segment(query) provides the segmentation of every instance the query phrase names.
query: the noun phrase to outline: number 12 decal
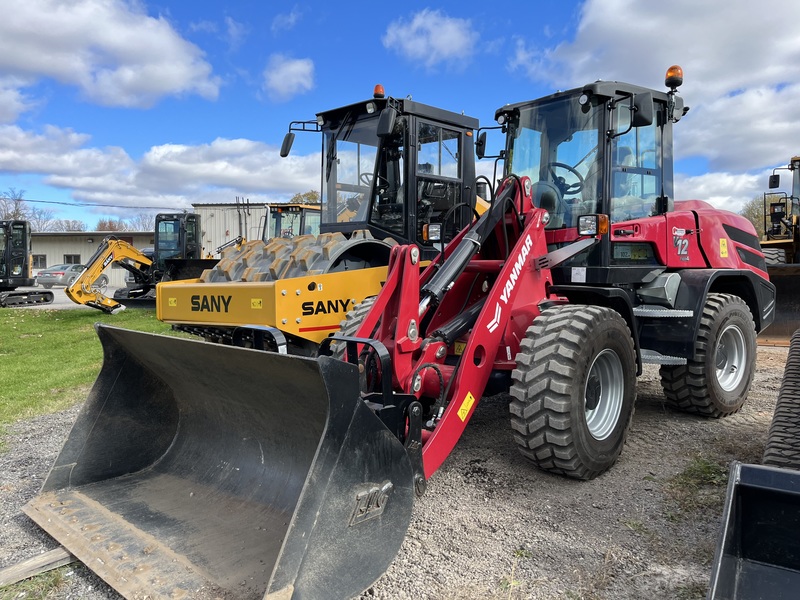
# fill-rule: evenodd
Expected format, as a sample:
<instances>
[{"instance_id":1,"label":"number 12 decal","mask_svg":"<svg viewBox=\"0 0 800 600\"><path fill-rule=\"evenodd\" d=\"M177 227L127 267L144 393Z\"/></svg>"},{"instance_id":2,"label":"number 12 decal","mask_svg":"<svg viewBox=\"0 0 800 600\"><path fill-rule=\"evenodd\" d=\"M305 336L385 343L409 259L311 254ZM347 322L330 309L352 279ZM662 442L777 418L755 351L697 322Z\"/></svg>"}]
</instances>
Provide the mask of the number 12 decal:
<instances>
[{"instance_id":1,"label":"number 12 decal","mask_svg":"<svg viewBox=\"0 0 800 600\"><path fill-rule=\"evenodd\" d=\"M685 238L677 236L673 236L673 244L677 250L677 253L681 260L687 261L689 260L688 256L689 240Z\"/></svg>"}]
</instances>

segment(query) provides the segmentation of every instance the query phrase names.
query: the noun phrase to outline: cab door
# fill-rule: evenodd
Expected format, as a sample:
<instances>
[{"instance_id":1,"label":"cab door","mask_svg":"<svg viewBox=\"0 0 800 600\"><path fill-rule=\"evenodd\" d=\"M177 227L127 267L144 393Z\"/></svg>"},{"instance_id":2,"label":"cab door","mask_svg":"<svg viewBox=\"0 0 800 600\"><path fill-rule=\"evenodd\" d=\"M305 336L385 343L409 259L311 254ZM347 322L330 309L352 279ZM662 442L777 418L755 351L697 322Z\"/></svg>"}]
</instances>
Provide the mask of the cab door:
<instances>
[{"instance_id":1,"label":"cab door","mask_svg":"<svg viewBox=\"0 0 800 600\"><path fill-rule=\"evenodd\" d=\"M666 257L666 264L668 268L700 268L706 266L706 262L700 248L699 239L699 231L694 213L690 211L677 211L666 213L666 241L664 250Z\"/></svg>"}]
</instances>

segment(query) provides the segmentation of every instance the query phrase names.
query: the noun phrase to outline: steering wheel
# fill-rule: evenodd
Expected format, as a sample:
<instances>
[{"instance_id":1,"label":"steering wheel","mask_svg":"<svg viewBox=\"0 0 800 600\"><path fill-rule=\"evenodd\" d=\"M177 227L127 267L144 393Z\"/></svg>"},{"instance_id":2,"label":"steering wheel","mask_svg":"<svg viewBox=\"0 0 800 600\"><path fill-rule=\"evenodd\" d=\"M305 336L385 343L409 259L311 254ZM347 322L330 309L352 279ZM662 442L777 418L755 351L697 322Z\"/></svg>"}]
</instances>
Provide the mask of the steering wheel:
<instances>
[{"instance_id":1,"label":"steering wheel","mask_svg":"<svg viewBox=\"0 0 800 600\"><path fill-rule=\"evenodd\" d=\"M360 175L359 179L362 183L367 186L371 186L373 181L373 173L365 172ZM384 188L389 188L389 181L383 175L378 175L378 185Z\"/></svg>"},{"instance_id":2,"label":"steering wheel","mask_svg":"<svg viewBox=\"0 0 800 600\"><path fill-rule=\"evenodd\" d=\"M584 187L584 177L573 167L564 163L556 162L552 162L547 165L554 182L561 190L563 196L578 194ZM560 168L566 170L575 176L579 181L567 185L565 179L557 176L555 170L556 168Z\"/></svg>"}]
</instances>

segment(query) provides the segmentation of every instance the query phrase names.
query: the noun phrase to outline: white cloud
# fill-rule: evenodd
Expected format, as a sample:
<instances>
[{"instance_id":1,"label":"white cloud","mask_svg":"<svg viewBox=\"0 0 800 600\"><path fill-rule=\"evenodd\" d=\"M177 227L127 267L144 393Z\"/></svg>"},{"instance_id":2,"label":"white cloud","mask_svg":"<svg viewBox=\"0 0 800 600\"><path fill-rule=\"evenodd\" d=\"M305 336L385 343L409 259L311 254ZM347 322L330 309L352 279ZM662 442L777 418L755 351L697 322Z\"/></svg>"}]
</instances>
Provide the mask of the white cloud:
<instances>
[{"instance_id":1,"label":"white cloud","mask_svg":"<svg viewBox=\"0 0 800 600\"><path fill-rule=\"evenodd\" d=\"M0 124L9 123L14 123L22 113L26 112L38 103L24 94L22 90L29 82L16 78L0 78Z\"/></svg>"},{"instance_id":2,"label":"white cloud","mask_svg":"<svg viewBox=\"0 0 800 600\"><path fill-rule=\"evenodd\" d=\"M463 67L472 55L479 36L469 20L450 17L438 10L425 9L415 14L409 21L399 19L391 23L382 39L384 47L394 51L414 63L419 63L430 69L443 63L453 66Z\"/></svg>"},{"instance_id":3,"label":"white cloud","mask_svg":"<svg viewBox=\"0 0 800 600\"><path fill-rule=\"evenodd\" d=\"M279 33L283 33L294 28L302 17L302 11L296 6L288 13L283 13L276 16L272 21L271 28L273 34Z\"/></svg>"},{"instance_id":4,"label":"white cloud","mask_svg":"<svg viewBox=\"0 0 800 600\"><path fill-rule=\"evenodd\" d=\"M272 54L263 73L264 82L262 87L273 101L286 101L297 95L310 91L314 86L314 62L310 59L293 59L281 54Z\"/></svg>"},{"instance_id":5,"label":"white cloud","mask_svg":"<svg viewBox=\"0 0 800 600\"><path fill-rule=\"evenodd\" d=\"M627 81L662 90L665 69L674 63L683 66L686 81L680 91L691 110L675 128L676 158L704 157L712 173L702 178L691 178L683 183L702 184L701 189L719 199L730 198L737 206L766 188L765 169L785 163L798 152L800 88L800 38L789 24L800 21L800 4L769 0L754 3L747 0L697 2L684 0L667 3L638 2L634 0L586 0L574 38L551 47L537 45L541 32L532 31L529 38L515 40L515 52L508 62L509 71L564 89L598 79ZM748 173L759 173L760 178L750 188L742 182L750 181Z\"/></svg>"},{"instance_id":6,"label":"white cloud","mask_svg":"<svg viewBox=\"0 0 800 600\"><path fill-rule=\"evenodd\" d=\"M230 17L225 17L226 35L226 41L231 51L236 51L242 45L250 30L250 28L246 25L237 21Z\"/></svg>"},{"instance_id":7,"label":"white cloud","mask_svg":"<svg viewBox=\"0 0 800 600\"><path fill-rule=\"evenodd\" d=\"M696 176L675 175L675 197L679 200L703 200L718 208L738 212L753 198L761 196L765 190L768 176L772 170L768 170L754 174L717 172Z\"/></svg>"},{"instance_id":8,"label":"white cloud","mask_svg":"<svg viewBox=\"0 0 800 600\"><path fill-rule=\"evenodd\" d=\"M192 202L231 201L235 195L244 195L264 201L286 200L299 191L317 188L319 184L319 153L280 159L278 147L243 139L217 139L210 143L197 146L169 144L153 147L137 162L120 147L97 148L87 147L91 137L66 129L48 127L38 134L11 125L0 127L0 171L8 173L41 174L45 184L71 191L72 197L80 201L129 207L129 211L139 210L143 206L158 206L175 209L188 208ZM112 212L124 215L126 209L119 208ZM109 209L98 209L107 214Z\"/></svg>"},{"instance_id":9,"label":"white cloud","mask_svg":"<svg viewBox=\"0 0 800 600\"><path fill-rule=\"evenodd\" d=\"M164 96L180 94L196 94L209 99L217 98L219 82L199 48L183 39L163 17L156 18L146 15L138 3L119 0L78 0L67 2L56 0L5 0L3 4L3 18L0 22L0 72L29 80L48 77L67 85L77 86L89 100L102 105L145 108L151 106Z\"/></svg>"}]
</instances>

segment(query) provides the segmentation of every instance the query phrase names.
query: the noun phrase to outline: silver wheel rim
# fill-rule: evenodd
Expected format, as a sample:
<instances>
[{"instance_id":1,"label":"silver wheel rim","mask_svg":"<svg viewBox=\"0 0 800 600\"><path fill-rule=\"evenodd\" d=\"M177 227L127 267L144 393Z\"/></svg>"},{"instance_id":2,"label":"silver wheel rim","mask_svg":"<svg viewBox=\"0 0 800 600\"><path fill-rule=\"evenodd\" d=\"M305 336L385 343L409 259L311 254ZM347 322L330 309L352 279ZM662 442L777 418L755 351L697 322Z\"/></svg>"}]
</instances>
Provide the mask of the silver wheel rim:
<instances>
[{"instance_id":1,"label":"silver wheel rim","mask_svg":"<svg viewBox=\"0 0 800 600\"><path fill-rule=\"evenodd\" d=\"M623 367L620 358L613 350L605 349L595 357L588 374L584 394L585 419L589 431L594 439L603 440L609 437L616 427L621 412L625 388Z\"/></svg>"},{"instance_id":2,"label":"silver wheel rim","mask_svg":"<svg viewBox=\"0 0 800 600\"><path fill-rule=\"evenodd\" d=\"M744 334L738 326L730 325L722 331L715 349L715 361L717 382L724 391L730 392L736 389L744 377L746 371L747 351Z\"/></svg>"}]
</instances>

